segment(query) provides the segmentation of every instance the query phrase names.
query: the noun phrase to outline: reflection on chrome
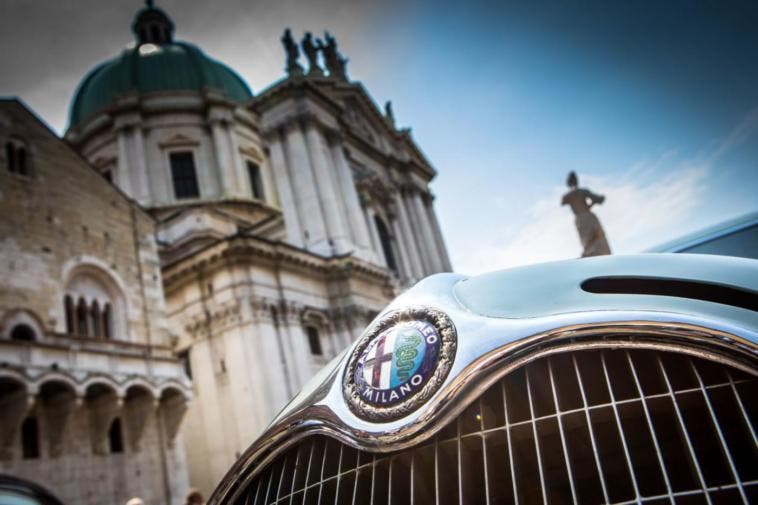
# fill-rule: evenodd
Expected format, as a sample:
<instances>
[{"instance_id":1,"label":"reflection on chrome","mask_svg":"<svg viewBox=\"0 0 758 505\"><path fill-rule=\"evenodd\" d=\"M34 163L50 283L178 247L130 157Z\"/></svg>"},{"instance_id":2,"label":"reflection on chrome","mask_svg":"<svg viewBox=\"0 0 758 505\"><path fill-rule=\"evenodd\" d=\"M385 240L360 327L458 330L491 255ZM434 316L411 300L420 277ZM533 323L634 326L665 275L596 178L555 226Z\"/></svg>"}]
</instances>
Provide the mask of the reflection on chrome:
<instances>
[{"instance_id":1,"label":"reflection on chrome","mask_svg":"<svg viewBox=\"0 0 758 505\"><path fill-rule=\"evenodd\" d=\"M353 347L315 379L244 454L221 483L209 502L217 504L381 504L618 503L671 503L690 500L700 503L749 503L758 497L758 458L755 401L758 396L757 338L758 261L724 258L651 256L598 258L492 274L469 279L453 274L430 277L396 300L375 321ZM444 313L458 333L458 349L448 377L422 404L400 419L354 415L342 392L350 385L350 356L377 335L384 336L387 318L424 313L418 307ZM658 278L684 286L663 294L640 293L638 282L626 294L623 279ZM585 291L585 280L604 277L618 279L611 294ZM711 294L686 290L687 283L719 285ZM542 280L524 286L529 277ZM727 287L729 297L718 296Z\"/></svg>"}]
</instances>

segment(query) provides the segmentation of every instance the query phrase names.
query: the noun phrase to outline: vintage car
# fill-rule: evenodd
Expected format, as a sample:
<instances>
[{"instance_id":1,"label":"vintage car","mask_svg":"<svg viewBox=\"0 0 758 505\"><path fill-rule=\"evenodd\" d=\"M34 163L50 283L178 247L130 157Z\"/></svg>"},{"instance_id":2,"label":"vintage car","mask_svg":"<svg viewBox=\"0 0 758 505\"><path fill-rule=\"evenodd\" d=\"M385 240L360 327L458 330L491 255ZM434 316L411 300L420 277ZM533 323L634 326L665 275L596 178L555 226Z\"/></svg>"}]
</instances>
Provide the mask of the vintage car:
<instances>
[{"instance_id":1,"label":"vintage car","mask_svg":"<svg viewBox=\"0 0 758 505\"><path fill-rule=\"evenodd\" d=\"M753 212L683 236L652 248L649 252L670 252L700 254L714 254L758 259L758 212Z\"/></svg>"},{"instance_id":2,"label":"vintage car","mask_svg":"<svg viewBox=\"0 0 758 505\"><path fill-rule=\"evenodd\" d=\"M45 489L36 484L10 475L0 474L0 505L63 505L61 502Z\"/></svg>"},{"instance_id":3,"label":"vintage car","mask_svg":"<svg viewBox=\"0 0 758 505\"><path fill-rule=\"evenodd\" d=\"M440 274L425 279L391 303L353 345L318 374L241 457L218 486L208 503L230 505L293 504L338 504L663 503L758 503L758 454L755 423L758 418L758 260L690 254L645 254L633 256L606 256L528 266L469 278L454 274Z\"/></svg>"}]
</instances>

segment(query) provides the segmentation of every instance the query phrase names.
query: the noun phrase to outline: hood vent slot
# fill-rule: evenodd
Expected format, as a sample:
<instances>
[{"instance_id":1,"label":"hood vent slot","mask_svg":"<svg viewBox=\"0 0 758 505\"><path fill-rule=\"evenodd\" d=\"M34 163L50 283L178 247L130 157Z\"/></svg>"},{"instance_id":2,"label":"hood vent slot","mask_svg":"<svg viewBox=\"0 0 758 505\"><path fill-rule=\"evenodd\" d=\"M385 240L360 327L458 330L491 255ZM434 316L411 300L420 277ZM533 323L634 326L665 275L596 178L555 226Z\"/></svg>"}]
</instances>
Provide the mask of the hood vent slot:
<instances>
[{"instance_id":1,"label":"hood vent slot","mask_svg":"<svg viewBox=\"0 0 758 505\"><path fill-rule=\"evenodd\" d=\"M584 291L597 294L632 294L675 297L706 301L728 305L758 312L758 293L745 289L741 289L720 284L689 280L645 277L621 276L607 276L590 278L581 283L581 287Z\"/></svg>"}]
</instances>

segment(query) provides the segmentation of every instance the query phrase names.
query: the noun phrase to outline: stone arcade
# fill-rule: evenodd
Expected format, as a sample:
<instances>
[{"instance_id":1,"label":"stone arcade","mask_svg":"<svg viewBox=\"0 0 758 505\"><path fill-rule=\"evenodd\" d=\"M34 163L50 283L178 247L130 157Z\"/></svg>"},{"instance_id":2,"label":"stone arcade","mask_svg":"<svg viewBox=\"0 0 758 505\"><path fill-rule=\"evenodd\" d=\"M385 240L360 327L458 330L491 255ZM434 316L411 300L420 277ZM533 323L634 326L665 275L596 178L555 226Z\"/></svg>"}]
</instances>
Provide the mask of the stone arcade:
<instances>
[{"instance_id":1,"label":"stone arcade","mask_svg":"<svg viewBox=\"0 0 758 505\"><path fill-rule=\"evenodd\" d=\"M287 76L254 96L238 75L191 44L174 40L174 24L163 11L149 4L138 12L132 25L137 44L92 70L82 81L73 100L64 144L17 101L3 101L0 110L0 211L0 337L0 472L28 478L50 489L68 504L117 503L138 494L149 503L179 503L190 484L208 493L240 453L315 372L348 345L395 294L420 278L451 269L428 185L436 173L405 129L397 129L389 105L383 115L360 83L350 80L335 39L327 33L324 43L307 33L302 45L309 67L299 64L300 49L288 31L283 35Z\"/></svg>"}]
</instances>

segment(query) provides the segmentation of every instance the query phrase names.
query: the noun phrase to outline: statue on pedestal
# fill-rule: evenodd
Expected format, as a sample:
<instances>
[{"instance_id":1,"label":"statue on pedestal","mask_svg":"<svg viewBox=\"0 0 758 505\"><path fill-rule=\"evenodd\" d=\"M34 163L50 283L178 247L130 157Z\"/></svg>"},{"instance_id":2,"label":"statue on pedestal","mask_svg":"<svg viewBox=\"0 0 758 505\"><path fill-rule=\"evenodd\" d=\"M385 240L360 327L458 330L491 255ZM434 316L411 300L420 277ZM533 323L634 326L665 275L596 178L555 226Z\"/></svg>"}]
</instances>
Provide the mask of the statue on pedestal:
<instances>
[{"instance_id":1,"label":"statue on pedestal","mask_svg":"<svg viewBox=\"0 0 758 505\"><path fill-rule=\"evenodd\" d=\"M347 59L345 58L338 52L336 40L327 30L324 37L326 42L322 49L323 51L325 63L330 76L336 78L343 80L347 80L346 71L346 67Z\"/></svg>"},{"instance_id":2,"label":"statue on pedestal","mask_svg":"<svg viewBox=\"0 0 758 505\"><path fill-rule=\"evenodd\" d=\"M287 28L282 36L281 41L284 47L287 56L286 71L291 76L298 76L303 74L303 67L298 63L299 53L299 48L292 37L290 29Z\"/></svg>"},{"instance_id":3,"label":"statue on pedestal","mask_svg":"<svg viewBox=\"0 0 758 505\"><path fill-rule=\"evenodd\" d=\"M308 75L315 75L319 76L323 75L323 71L318 64L318 53L323 47L322 43L318 40L314 40L310 32L306 32L301 44L303 50L309 63L309 68Z\"/></svg>"},{"instance_id":4,"label":"statue on pedestal","mask_svg":"<svg viewBox=\"0 0 758 505\"><path fill-rule=\"evenodd\" d=\"M385 111L385 117L390 123L394 128L395 124L395 119L392 105L392 101L387 100L384 107Z\"/></svg>"},{"instance_id":5,"label":"statue on pedestal","mask_svg":"<svg viewBox=\"0 0 758 505\"><path fill-rule=\"evenodd\" d=\"M595 194L587 189L578 187L578 177L573 171L568 174L567 183L570 189L562 198L562 205L569 205L575 215L575 223L583 248L582 257L605 255L611 254L610 248L606 239L604 231L596 215L589 209L596 204L603 204L605 196Z\"/></svg>"}]
</instances>

